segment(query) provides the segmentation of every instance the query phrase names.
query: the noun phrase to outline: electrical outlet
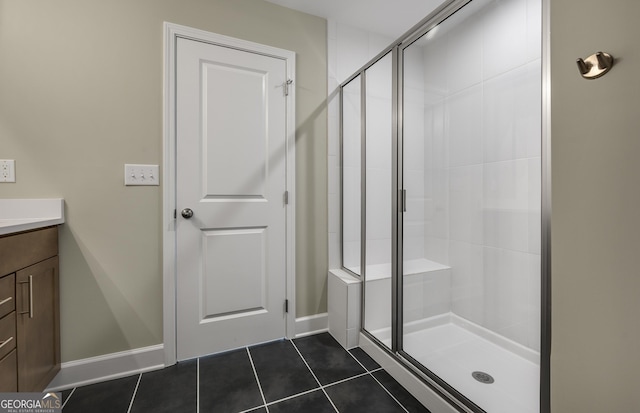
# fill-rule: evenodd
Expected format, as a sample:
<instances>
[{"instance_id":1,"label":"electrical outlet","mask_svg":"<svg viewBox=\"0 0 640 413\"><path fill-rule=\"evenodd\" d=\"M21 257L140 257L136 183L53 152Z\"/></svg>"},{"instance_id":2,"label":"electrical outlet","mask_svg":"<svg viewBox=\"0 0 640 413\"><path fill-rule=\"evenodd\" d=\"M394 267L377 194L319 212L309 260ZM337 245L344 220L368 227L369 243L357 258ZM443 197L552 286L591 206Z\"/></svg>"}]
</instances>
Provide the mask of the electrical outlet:
<instances>
[{"instance_id":1,"label":"electrical outlet","mask_svg":"<svg viewBox=\"0 0 640 413\"><path fill-rule=\"evenodd\" d=\"M15 173L15 160L0 160L0 182L16 182Z\"/></svg>"},{"instance_id":2,"label":"electrical outlet","mask_svg":"<svg viewBox=\"0 0 640 413\"><path fill-rule=\"evenodd\" d=\"M158 165L125 164L124 173L124 182L126 186L146 186L148 185L155 186L159 185L159 169Z\"/></svg>"}]
</instances>

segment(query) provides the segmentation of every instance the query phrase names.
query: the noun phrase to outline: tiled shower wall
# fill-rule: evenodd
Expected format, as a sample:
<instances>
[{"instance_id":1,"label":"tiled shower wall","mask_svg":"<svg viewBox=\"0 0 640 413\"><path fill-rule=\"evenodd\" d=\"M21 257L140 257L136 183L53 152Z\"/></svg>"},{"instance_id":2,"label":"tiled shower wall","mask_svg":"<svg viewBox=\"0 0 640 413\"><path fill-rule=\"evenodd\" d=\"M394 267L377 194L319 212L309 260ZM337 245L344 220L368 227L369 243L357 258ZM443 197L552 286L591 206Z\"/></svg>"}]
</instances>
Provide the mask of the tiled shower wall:
<instances>
[{"instance_id":1,"label":"tiled shower wall","mask_svg":"<svg viewBox=\"0 0 640 413\"><path fill-rule=\"evenodd\" d=\"M451 292L452 312L534 350L540 350L540 309L541 99L540 4L539 0L507 0L493 3L444 33L437 33L423 46L425 150L425 258L452 267Z\"/></svg>"},{"instance_id":2,"label":"tiled shower wall","mask_svg":"<svg viewBox=\"0 0 640 413\"><path fill-rule=\"evenodd\" d=\"M405 68L405 187L408 193L408 209L405 218L405 259L425 258L451 267L450 300L454 313L532 349L539 350L540 322L540 155L541 117L540 0L506 0L492 3L460 24L456 29L438 33L422 47L409 48L407 58L413 65ZM330 268L340 268L339 120L337 86L394 40L329 21L329 236ZM378 258L390 261L389 253L381 253Z\"/></svg>"}]
</instances>

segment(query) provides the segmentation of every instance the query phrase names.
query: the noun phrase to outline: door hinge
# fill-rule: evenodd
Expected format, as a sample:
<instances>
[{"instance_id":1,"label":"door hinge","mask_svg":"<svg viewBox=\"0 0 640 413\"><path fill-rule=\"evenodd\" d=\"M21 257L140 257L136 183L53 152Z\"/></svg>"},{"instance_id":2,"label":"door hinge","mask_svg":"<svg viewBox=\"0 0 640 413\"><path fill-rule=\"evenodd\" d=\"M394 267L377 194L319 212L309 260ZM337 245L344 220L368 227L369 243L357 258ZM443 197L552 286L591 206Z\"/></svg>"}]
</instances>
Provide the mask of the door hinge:
<instances>
[{"instance_id":1,"label":"door hinge","mask_svg":"<svg viewBox=\"0 0 640 413\"><path fill-rule=\"evenodd\" d=\"M285 97L289 95L289 87L293 82L293 80L291 79L287 79L283 85Z\"/></svg>"},{"instance_id":2,"label":"door hinge","mask_svg":"<svg viewBox=\"0 0 640 413\"><path fill-rule=\"evenodd\" d=\"M289 204L289 193L290 192L286 191L284 193L284 204L287 205Z\"/></svg>"},{"instance_id":3,"label":"door hinge","mask_svg":"<svg viewBox=\"0 0 640 413\"><path fill-rule=\"evenodd\" d=\"M173 215L174 219L177 219L177 209L174 209L174 217Z\"/></svg>"},{"instance_id":4,"label":"door hinge","mask_svg":"<svg viewBox=\"0 0 640 413\"><path fill-rule=\"evenodd\" d=\"M285 309L285 313L288 313L289 311L289 300L287 299L285 299L284 307Z\"/></svg>"}]
</instances>

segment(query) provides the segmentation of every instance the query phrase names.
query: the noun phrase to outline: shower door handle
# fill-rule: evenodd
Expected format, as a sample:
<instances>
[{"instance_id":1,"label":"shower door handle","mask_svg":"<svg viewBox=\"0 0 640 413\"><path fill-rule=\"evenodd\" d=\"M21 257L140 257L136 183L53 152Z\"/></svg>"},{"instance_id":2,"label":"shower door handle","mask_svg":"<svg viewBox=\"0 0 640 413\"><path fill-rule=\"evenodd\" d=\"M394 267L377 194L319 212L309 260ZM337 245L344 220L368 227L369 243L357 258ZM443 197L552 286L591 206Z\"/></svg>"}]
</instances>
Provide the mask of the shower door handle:
<instances>
[{"instance_id":1,"label":"shower door handle","mask_svg":"<svg viewBox=\"0 0 640 413\"><path fill-rule=\"evenodd\" d=\"M400 191L402 207L402 212L406 212L407 210L407 194L406 189L405 189L400 190Z\"/></svg>"}]
</instances>

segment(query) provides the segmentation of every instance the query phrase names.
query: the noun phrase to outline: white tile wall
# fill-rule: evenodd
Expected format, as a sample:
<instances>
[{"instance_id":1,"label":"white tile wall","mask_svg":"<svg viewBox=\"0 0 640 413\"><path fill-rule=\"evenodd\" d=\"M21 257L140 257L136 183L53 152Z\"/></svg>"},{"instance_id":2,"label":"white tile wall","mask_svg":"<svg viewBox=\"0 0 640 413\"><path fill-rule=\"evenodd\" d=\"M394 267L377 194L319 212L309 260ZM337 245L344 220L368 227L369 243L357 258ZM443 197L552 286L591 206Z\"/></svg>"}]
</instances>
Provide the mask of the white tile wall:
<instances>
[{"instance_id":1,"label":"white tile wall","mask_svg":"<svg viewBox=\"0 0 640 413\"><path fill-rule=\"evenodd\" d=\"M443 269L408 275L403 276L403 322L408 323L448 313L451 311L451 269Z\"/></svg>"},{"instance_id":2,"label":"white tile wall","mask_svg":"<svg viewBox=\"0 0 640 413\"><path fill-rule=\"evenodd\" d=\"M366 129L367 133L366 150L366 155L367 169L380 169L384 170L390 175L392 159L391 155L392 145L392 141L391 137L392 131L392 120L391 116L392 110L391 100L377 97L368 97L366 101L366 112L367 120Z\"/></svg>"},{"instance_id":3,"label":"white tile wall","mask_svg":"<svg viewBox=\"0 0 640 413\"><path fill-rule=\"evenodd\" d=\"M470 166L457 167L449 169L449 216L450 238L452 240L481 244L483 240L483 166L479 164Z\"/></svg>"},{"instance_id":4,"label":"white tile wall","mask_svg":"<svg viewBox=\"0 0 640 413\"><path fill-rule=\"evenodd\" d=\"M451 307L453 312L533 349L539 348L540 280L540 146L541 126L540 5L539 0L507 0L494 3L473 15L457 17L461 22L457 28L446 28L446 22L430 40L417 42L414 49L423 48L424 91L425 210L424 216L425 257L451 266ZM409 70L411 93L415 87L416 51L412 50L406 60L415 66ZM417 223L414 218L410 222L412 234Z\"/></svg>"},{"instance_id":5,"label":"white tile wall","mask_svg":"<svg viewBox=\"0 0 640 413\"><path fill-rule=\"evenodd\" d=\"M341 270L331 270L328 274L328 305L329 331L343 347L348 349L358 346L358 334L361 328L361 281Z\"/></svg>"},{"instance_id":6,"label":"white tile wall","mask_svg":"<svg viewBox=\"0 0 640 413\"><path fill-rule=\"evenodd\" d=\"M542 38L541 33L542 21L541 0L527 0L527 38L526 42L527 54L527 61L531 61L540 58L542 49L541 40Z\"/></svg>"},{"instance_id":7,"label":"white tile wall","mask_svg":"<svg viewBox=\"0 0 640 413\"><path fill-rule=\"evenodd\" d=\"M336 55L337 81L341 83L363 66L369 59L369 34L362 30L347 26L343 24L337 23L336 38L337 42Z\"/></svg>"},{"instance_id":8,"label":"white tile wall","mask_svg":"<svg viewBox=\"0 0 640 413\"><path fill-rule=\"evenodd\" d=\"M484 326L508 338L539 351L539 336L533 337L540 328L527 327L529 323L539 325L539 303L533 299L535 294L540 295L539 283L540 255L497 248L484 247L484 285L486 302L485 309L485 322Z\"/></svg>"},{"instance_id":9,"label":"white tile wall","mask_svg":"<svg viewBox=\"0 0 640 413\"><path fill-rule=\"evenodd\" d=\"M449 250L452 271L451 290L452 310L455 314L481 325L484 326L484 307L486 300L485 294L483 256L484 249L482 245L459 241L451 240L449 244L450 252Z\"/></svg>"},{"instance_id":10,"label":"white tile wall","mask_svg":"<svg viewBox=\"0 0 640 413\"><path fill-rule=\"evenodd\" d=\"M367 240L386 239L391 240L391 227L392 223L391 208L391 178L390 169L367 168L367 182L366 186L367 190L366 196L367 200L366 206ZM373 257L367 257L368 262Z\"/></svg>"},{"instance_id":11,"label":"white tile wall","mask_svg":"<svg viewBox=\"0 0 640 413\"><path fill-rule=\"evenodd\" d=\"M452 94L478 84L482 81L482 70L478 70L478 64L483 61L482 33L484 28L481 20L472 18L466 20L453 30L446 34L442 40L446 45L444 55L436 56L430 55L430 61L437 62L444 56L446 60L442 66L441 70L445 70L447 82L447 90L448 94Z\"/></svg>"},{"instance_id":12,"label":"white tile wall","mask_svg":"<svg viewBox=\"0 0 640 413\"><path fill-rule=\"evenodd\" d=\"M366 282L365 291L365 323L364 327L370 332L375 332L378 330L391 328L391 277Z\"/></svg>"},{"instance_id":13,"label":"white tile wall","mask_svg":"<svg viewBox=\"0 0 640 413\"><path fill-rule=\"evenodd\" d=\"M367 265L387 264L391 263L391 238L381 238L379 239L367 239L366 247L367 259Z\"/></svg>"},{"instance_id":14,"label":"white tile wall","mask_svg":"<svg viewBox=\"0 0 640 413\"><path fill-rule=\"evenodd\" d=\"M500 74L526 63L527 54L527 0L508 0L508 1L494 2L486 8L478 20L482 21L483 25L482 47L485 52L483 62L483 68L484 80Z\"/></svg>"},{"instance_id":15,"label":"white tile wall","mask_svg":"<svg viewBox=\"0 0 640 413\"><path fill-rule=\"evenodd\" d=\"M340 247L341 249L340 236L340 232L330 232L328 235L328 240L329 244L328 248L329 258L329 269L336 269L341 267L341 254Z\"/></svg>"},{"instance_id":16,"label":"white tile wall","mask_svg":"<svg viewBox=\"0 0 640 413\"><path fill-rule=\"evenodd\" d=\"M524 65L488 80L484 85L483 112L484 162L493 162L511 159L531 157L540 157L541 118L539 97L541 89L540 72L540 59Z\"/></svg>"},{"instance_id":17,"label":"white tile wall","mask_svg":"<svg viewBox=\"0 0 640 413\"><path fill-rule=\"evenodd\" d=\"M447 97L445 105L445 132L449 145L449 163L451 167L474 165L481 164L483 160L482 145L482 102L483 90L482 85L475 85Z\"/></svg>"}]
</instances>

